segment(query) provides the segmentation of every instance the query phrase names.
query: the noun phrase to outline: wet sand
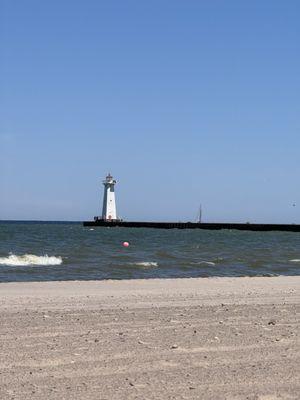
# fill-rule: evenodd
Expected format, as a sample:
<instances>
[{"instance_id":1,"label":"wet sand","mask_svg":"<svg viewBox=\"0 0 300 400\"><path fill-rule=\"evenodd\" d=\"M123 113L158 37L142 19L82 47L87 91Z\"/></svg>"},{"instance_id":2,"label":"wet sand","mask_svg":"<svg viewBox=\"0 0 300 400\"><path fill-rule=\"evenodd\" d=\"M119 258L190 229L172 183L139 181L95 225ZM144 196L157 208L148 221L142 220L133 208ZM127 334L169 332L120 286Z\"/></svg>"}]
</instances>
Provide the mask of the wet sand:
<instances>
[{"instance_id":1,"label":"wet sand","mask_svg":"<svg viewBox=\"0 0 300 400\"><path fill-rule=\"evenodd\" d=\"M300 344L299 340L300 310L300 277L274 277L268 278L223 278L82 282L0 283L0 399L223 399L256 399L260 400L299 399L300 387Z\"/></svg>"}]
</instances>

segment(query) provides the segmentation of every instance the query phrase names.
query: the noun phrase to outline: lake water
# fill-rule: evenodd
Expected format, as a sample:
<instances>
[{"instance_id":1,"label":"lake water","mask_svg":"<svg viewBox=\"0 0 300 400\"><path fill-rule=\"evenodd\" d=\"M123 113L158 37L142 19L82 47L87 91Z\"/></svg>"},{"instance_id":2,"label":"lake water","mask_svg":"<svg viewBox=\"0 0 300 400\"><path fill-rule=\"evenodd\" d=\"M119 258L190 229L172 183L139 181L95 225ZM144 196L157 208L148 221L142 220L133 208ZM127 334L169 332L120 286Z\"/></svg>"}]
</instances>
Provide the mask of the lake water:
<instances>
[{"instance_id":1,"label":"lake water","mask_svg":"<svg viewBox=\"0 0 300 400\"><path fill-rule=\"evenodd\" d=\"M253 232L229 230L212 231L204 230L169 230L134 228L96 228L83 227L81 223L60 223L0 222L0 282L19 281L81 280L196 277L229 276L261 276L300 275L300 233L280 232ZM122 246L123 241L127 241L131 244L126 248Z\"/></svg>"}]
</instances>

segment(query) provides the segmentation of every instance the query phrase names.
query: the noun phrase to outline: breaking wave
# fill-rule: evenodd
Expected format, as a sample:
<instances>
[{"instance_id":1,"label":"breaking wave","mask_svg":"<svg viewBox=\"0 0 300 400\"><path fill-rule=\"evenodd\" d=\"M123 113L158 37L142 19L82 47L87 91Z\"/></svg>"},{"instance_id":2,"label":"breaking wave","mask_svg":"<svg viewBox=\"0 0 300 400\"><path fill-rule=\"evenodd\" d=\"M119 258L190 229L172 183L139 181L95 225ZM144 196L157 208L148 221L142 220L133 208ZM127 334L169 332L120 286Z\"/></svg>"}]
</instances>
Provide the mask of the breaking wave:
<instances>
[{"instance_id":1,"label":"breaking wave","mask_svg":"<svg viewBox=\"0 0 300 400\"><path fill-rule=\"evenodd\" d=\"M292 260L288 260L291 262L300 262L300 259L290 259Z\"/></svg>"},{"instance_id":2,"label":"breaking wave","mask_svg":"<svg viewBox=\"0 0 300 400\"><path fill-rule=\"evenodd\" d=\"M209 261L200 261L196 262L191 262L190 265L203 265L213 266L217 265L213 262Z\"/></svg>"},{"instance_id":3,"label":"breaking wave","mask_svg":"<svg viewBox=\"0 0 300 400\"><path fill-rule=\"evenodd\" d=\"M50 256L46 255L42 256L38 256L30 254L27 254L19 256L17 255L11 254L7 257L0 257L0 265L14 266L18 266L41 265L58 265L62 264L62 258L60 257Z\"/></svg>"},{"instance_id":4,"label":"breaking wave","mask_svg":"<svg viewBox=\"0 0 300 400\"><path fill-rule=\"evenodd\" d=\"M157 267L158 265L158 263L156 262L134 262L136 263L132 263L137 266L150 267Z\"/></svg>"}]
</instances>

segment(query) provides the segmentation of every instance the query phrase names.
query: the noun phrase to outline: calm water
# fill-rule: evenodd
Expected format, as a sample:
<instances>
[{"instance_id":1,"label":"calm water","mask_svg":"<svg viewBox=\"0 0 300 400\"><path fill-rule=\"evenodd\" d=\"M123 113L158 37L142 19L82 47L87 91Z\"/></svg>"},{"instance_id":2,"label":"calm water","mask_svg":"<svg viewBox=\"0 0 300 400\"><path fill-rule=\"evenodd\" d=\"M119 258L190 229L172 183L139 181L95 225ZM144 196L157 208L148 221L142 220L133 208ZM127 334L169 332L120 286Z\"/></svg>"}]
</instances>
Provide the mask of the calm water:
<instances>
[{"instance_id":1,"label":"calm water","mask_svg":"<svg viewBox=\"0 0 300 400\"><path fill-rule=\"evenodd\" d=\"M85 228L79 223L0 223L0 282L15 281L76 280L109 279L191 277L300 275L300 233L264 232L256 232L189 230L165 230L122 228ZM126 249L122 245L122 241L128 241L131 245Z\"/></svg>"}]
</instances>

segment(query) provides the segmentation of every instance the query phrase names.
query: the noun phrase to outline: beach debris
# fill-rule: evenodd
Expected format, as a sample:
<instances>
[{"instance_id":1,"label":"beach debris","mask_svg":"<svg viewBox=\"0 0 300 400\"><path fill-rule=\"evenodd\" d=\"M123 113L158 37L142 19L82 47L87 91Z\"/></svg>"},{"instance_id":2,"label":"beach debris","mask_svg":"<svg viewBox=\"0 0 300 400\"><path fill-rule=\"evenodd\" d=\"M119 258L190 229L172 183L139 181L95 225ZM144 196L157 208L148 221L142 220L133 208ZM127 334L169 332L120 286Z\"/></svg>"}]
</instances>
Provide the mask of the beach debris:
<instances>
[{"instance_id":1,"label":"beach debris","mask_svg":"<svg viewBox=\"0 0 300 400\"><path fill-rule=\"evenodd\" d=\"M130 379L126 377L125 380L129 382L127 383L131 386L134 386L134 383L133 382L129 380Z\"/></svg>"},{"instance_id":2,"label":"beach debris","mask_svg":"<svg viewBox=\"0 0 300 400\"><path fill-rule=\"evenodd\" d=\"M174 344L171 346L171 349L177 349L178 347L178 345Z\"/></svg>"},{"instance_id":3,"label":"beach debris","mask_svg":"<svg viewBox=\"0 0 300 400\"><path fill-rule=\"evenodd\" d=\"M275 325L276 323L276 321L272 319L272 321L271 319L268 323L268 325Z\"/></svg>"},{"instance_id":4,"label":"beach debris","mask_svg":"<svg viewBox=\"0 0 300 400\"><path fill-rule=\"evenodd\" d=\"M123 243L123 247L129 247L129 242L125 241Z\"/></svg>"}]
</instances>

